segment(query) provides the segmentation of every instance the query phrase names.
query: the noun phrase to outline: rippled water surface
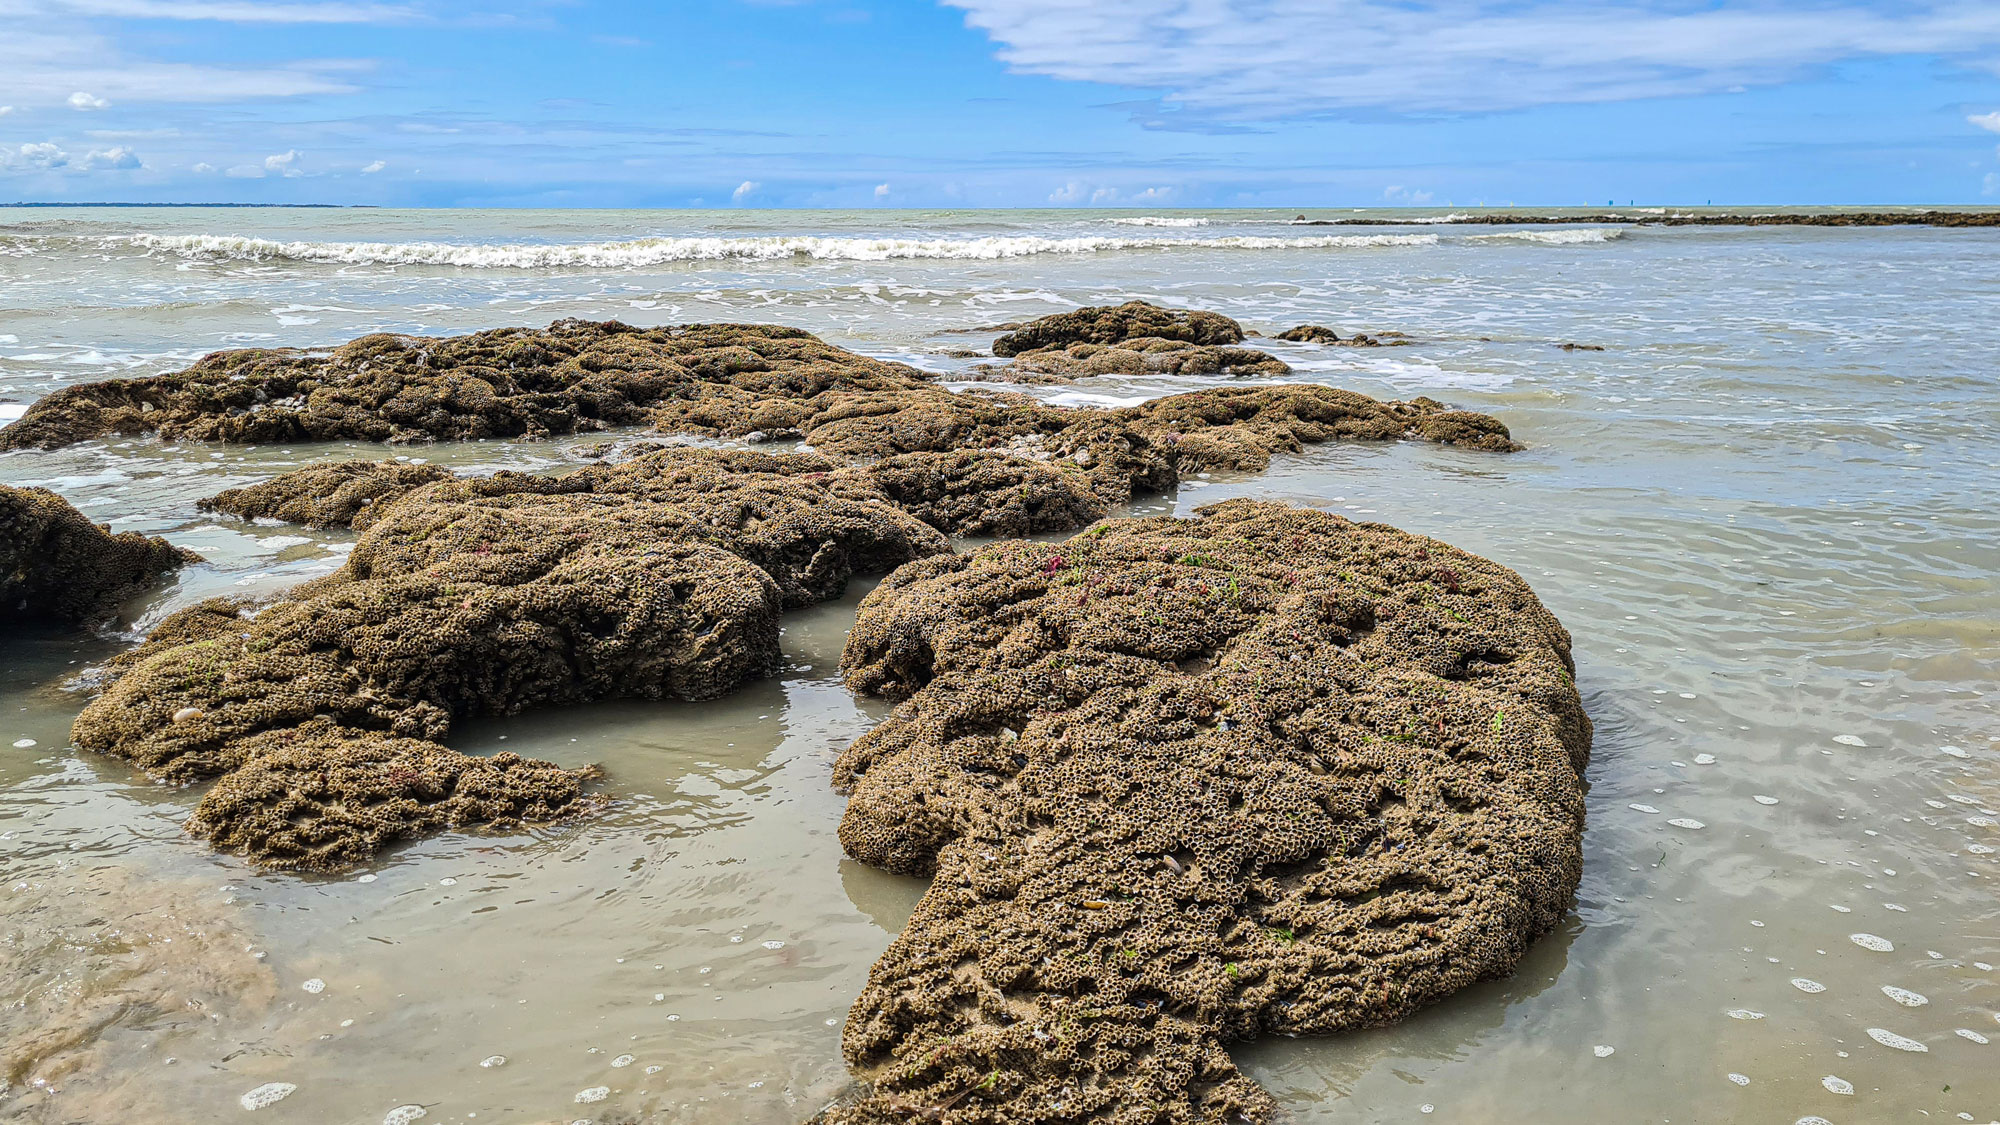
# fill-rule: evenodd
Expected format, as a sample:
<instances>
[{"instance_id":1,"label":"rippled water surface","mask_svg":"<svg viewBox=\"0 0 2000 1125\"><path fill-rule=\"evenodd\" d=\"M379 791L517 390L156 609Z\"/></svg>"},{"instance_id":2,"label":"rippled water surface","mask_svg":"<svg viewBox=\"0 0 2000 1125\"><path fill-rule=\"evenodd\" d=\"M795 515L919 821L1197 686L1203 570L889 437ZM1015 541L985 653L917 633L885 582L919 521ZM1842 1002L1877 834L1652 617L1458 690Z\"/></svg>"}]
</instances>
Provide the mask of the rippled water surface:
<instances>
[{"instance_id":1,"label":"rippled water surface","mask_svg":"<svg viewBox=\"0 0 2000 1125\"><path fill-rule=\"evenodd\" d=\"M1219 310L1267 333L1304 321L1411 334L1414 346L1368 350L1261 342L1309 379L1385 396L1430 395L1501 416L1530 450L1504 458L1430 446L1323 446L1246 477L1219 473L1139 507L1180 511L1235 494L1287 499L1436 536L1519 569L1571 630L1596 738L1580 905L1510 979L1475 988L1397 1027L1322 1041L1256 1041L1237 1055L1303 1121L1626 1122L1993 1121L2000 1107L2000 720L1993 697L2000 658L2000 230L1299 227L1288 213L613 213L0 209L0 417L75 381L167 371L218 347L332 344L373 330L443 333L580 316L644 324L745 319L801 325L845 346L950 373L1003 322L1130 297ZM831 757L881 713L840 687L836 659L862 587L787 620L785 674L713 704L607 704L462 726L454 746L603 764L616 802L603 817L533 833L434 837L339 880L260 874L180 836L197 793L153 786L126 765L67 749L78 698L61 684L128 640L30 632L0 641L0 1121L189 1123L242 1116L246 1094L296 1088L246 1120L512 1122L796 1122L840 1090L839 1021L923 887L841 857ZM114 528L166 535L208 559L130 611L139 624L215 592L273 591L337 566L352 537L198 514L196 499L315 460L378 455L378 447L216 448L124 439L0 457L0 482L49 486ZM578 440L396 450L465 468L561 468ZM1196 379L1108 378L1038 391L1065 401L1130 401L1201 384Z\"/></svg>"}]
</instances>

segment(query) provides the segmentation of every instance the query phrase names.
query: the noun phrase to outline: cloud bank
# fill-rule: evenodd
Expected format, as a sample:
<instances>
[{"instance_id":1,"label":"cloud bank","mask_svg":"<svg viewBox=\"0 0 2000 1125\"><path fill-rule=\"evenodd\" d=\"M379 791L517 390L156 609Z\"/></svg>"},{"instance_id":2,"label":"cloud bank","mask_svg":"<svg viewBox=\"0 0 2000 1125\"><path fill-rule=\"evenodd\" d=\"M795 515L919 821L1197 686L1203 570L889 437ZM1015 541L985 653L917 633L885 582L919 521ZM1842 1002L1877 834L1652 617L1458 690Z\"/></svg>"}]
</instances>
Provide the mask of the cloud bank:
<instances>
[{"instance_id":1,"label":"cloud bank","mask_svg":"<svg viewBox=\"0 0 2000 1125\"><path fill-rule=\"evenodd\" d=\"M1934 55L1990 65L2000 47L2000 4L1833 6L1781 3L1711 7L1685 3L1383 2L1379 0L982 0L941 0L999 45L998 57L1019 72L1062 79L1159 90L1169 105L1215 117L1257 120L1348 110L1463 112L1711 93L1790 80L1815 67L1866 57Z\"/></svg>"}]
</instances>

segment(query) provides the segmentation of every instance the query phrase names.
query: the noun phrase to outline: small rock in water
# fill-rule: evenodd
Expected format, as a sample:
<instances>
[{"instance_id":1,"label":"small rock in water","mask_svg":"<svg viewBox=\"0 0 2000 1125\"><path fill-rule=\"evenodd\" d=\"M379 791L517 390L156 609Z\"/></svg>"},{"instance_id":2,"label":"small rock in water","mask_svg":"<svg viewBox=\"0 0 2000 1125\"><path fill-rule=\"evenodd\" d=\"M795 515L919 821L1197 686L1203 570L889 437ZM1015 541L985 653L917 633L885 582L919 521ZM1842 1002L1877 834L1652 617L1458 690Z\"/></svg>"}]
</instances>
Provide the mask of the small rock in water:
<instances>
[{"instance_id":1,"label":"small rock in water","mask_svg":"<svg viewBox=\"0 0 2000 1125\"><path fill-rule=\"evenodd\" d=\"M1868 933L1856 933L1849 935L1849 940L1854 944L1863 948L1879 952L1893 952L1894 944L1887 939Z\"/></svg>"},{"instance_id":2,"label":"small rock in water","mask_svg":"<svg viewBox=\"0 0 2000 1125\"><path fill-rule=\"evenodd\" d=\"M1839 1095L1851 1095L1855 1092L1851 1083L1837 1076L1827 1075L1821 1079L1822 1086L1830 1092Z\"/></svg>"},{"instance_id":3,"label":"small rock in water","mask_svg":"<svg viewBox=\"0 0 2000 1125\"><path fill-rule=\"evenodd\" d=\"M1594 1055L1599 1058L1609 1057L1615 1053L1615 1047L1608 1045L1598 1045L1593 1048Z\"/></svg>"},{"instance_id":4,"label":"small rock in water","mask_svg":"<svg viewBox=\"0 0 2000 1125\"><path fill-rule=\"evenodd\" d=\"M596 1086L579 1091L575 1096L575 1102L583 1104L595 1103L605 1100L610 1093L609 1086Z\"/></svg>"},{"instance_id":5,"label":"small rock in water","mask_svg":"<svg viewBox=\"0 0 2000 1125\"><path fill-rule=\"evenodd\" d=\"M1923 1043L1881 1028L1867 1028L1867 1034L1878 1043L1897 1050L1920 1053L1928 1052L1928 1047Z\"/></svg>"},{"instance_id":6,"label":"small rock in water","mask_svg":"<svg viewBox=\"0 0 2000 1125\"><path fill-rule=\"evenodd\" d=\"M408 1125L412 1122L427 1116L427 1110L424 1106L416 1104L404 1104L391 1109L383 1119L383 1125Z\"/></svg>"},{"instance_id":7,"label":"small rock in water","mask_svg":"<svg viewBox=\"0 0 2000 1125\"><path fill-rule=\"evenodd\" d=\"M281 1082L274 1082L261 1085L242 1095L239 1100L244 1109L253 1111L262 1109L286 1098L297 1090L296 1084Z\"/></svg>"},{"instance_id":8,"label":"small rock in water","mask_svg":"<svg viewBox=\"0 0 2000 1125\"><path fill-rule=\"evenodd\" d=\"M304 991L311 994L317 994L323 992L326 986L324 981L319 978L313 978L304 982L301 986Z\"/></svg>"},{"instance_id":9,"label":"small rock in water","mask_svg":"<svg viewBox=\"0 0 2000 1125\"><path fill-rule=\"evenodd\" d=\"M1880 989L1884 994L1897 1003L1907 1007L1919 1007L1929 1004L1928 998L1916 992L1894 986L1886 985Z\"/></svg>"},{"instance_id":10,"label":"small rock in water","mask_svg":"<svg viewBox=\"0 0 2000 1125\"><path fill-rule=\"evenodd\" d=\"M16 748L31 748L37 745L36 739L28 738L23 738L15 741L12 745Z\"/></svg>"}]
</instances>

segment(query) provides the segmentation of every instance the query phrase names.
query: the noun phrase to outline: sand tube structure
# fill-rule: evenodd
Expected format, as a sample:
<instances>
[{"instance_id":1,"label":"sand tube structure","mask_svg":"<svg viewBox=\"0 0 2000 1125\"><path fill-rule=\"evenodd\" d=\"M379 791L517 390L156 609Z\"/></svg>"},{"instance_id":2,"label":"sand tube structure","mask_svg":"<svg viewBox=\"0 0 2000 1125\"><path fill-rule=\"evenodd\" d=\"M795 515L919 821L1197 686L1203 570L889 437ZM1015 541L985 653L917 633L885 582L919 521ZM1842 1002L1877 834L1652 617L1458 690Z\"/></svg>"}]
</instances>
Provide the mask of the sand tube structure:
<instances>
[{"instance_id":1,"label":"sand tube structure","mask_svg":"<svg viewBox=\"0 0 2000 1125\"><path fill-rule=\"evenodd\" d=\"M144 591L164 576L199 557L164 541L132 533L112 534L107 527L95 524L55 493L39 488L23 489L0 485L0 622L32 620L88 627L116 618L121 602Z\"/></svg>"},{"instance_id":2,"label":"sand tube structure","mask_svg":"<svg viewBox=\"0 0 2000 1125\"><path fill-rule=\"evenodd\" d=\"M1573 681L1568 635L1513 571L1428 539L1318 511L1233 500L1186 519L1107 520L1063 544L1009 542L905 565L865 600L843 658L853 688L902 702L886 721L841 754L835 780L852 794L840 836L850 855L889 871L932 876L930 891L874 970L846 1025L843 1048L864 1092L815 1118L824 1125L902 1122L1266 1122L1274 1103L1231 1064L1223 1043L1260 1034L1317 1035L1389 1022L1480 979L1502 975L1570 909L1581 872L1582 780L1592 732Z\"/></svg>"}]
</instances>

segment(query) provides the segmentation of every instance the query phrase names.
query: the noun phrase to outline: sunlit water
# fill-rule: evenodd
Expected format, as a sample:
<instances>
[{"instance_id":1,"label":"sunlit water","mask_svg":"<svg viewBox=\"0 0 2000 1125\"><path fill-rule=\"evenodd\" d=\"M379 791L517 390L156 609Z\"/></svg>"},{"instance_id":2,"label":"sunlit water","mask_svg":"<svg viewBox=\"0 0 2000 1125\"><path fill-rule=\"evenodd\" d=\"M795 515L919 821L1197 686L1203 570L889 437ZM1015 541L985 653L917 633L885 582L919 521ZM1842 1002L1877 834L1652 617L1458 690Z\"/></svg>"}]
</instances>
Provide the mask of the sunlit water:
<instances>
[{"instance_id":1,"label":"sunlit water","mask_svg":"<svg viewBox=\"0 0 2000 1125\"><path fill-rule=\"evenodd\" d=\"M167 370L224 346L331 344L375 330L446 333L580 316L644 323L753 319L804 326L850 348L951 372L1004 321L1132 297L1223 311L1264 332L1303 322L1410 333L1416 346L1367 350L1266 343L1305 378L1388 397L1428 394L1501 416L1530 449L1505 458L1416 445L1319 447L1254 476L1217 475L1139 506L1150 513L1246 494L1318 506L1439 537L1519 569L1575 635L1581 685L1597 727L1580 906L1511 979L1473 989L1395 1028L1332 1039L1245 1044L1237 1057L1303 1121L1615 1122L1992 1121L2000 1107L2000 723L1992 698L2000 654L2000 230L1720 229L1297 228L1288 213L1176 213L1170 225L1078 212L922 214L0 210L0 419L62 384ZM260 874L179 834L197 793L154 786L123 763L69 751L67 677L126 642L46 632L0 639L0 1057L37 1056L0 1099L0 1117L37 1122L210 1121L316 1122L796 1122L840 1090L839 1021L923 887L842 858L831 757L882 713L839 686L837 658L859 586L844 600L788 617L785 673L714 704L607 704L463 726L454 746L603 764L616 804L596 819L531 833L434 837L338 880ZM173 538L209 560L131 611L140 623L217 592L271 592L337 566L352 536L205 516L196 499L314 460L380 454L379 447L213 448L126 439L0 458L0 482L53 486L98 521ZM584 439L398 449L463 468L557 468L577 457ZM1039 389L1064 401L1128 401L1200 383L1148 377Z\"/></svg>"}]
</instances>

